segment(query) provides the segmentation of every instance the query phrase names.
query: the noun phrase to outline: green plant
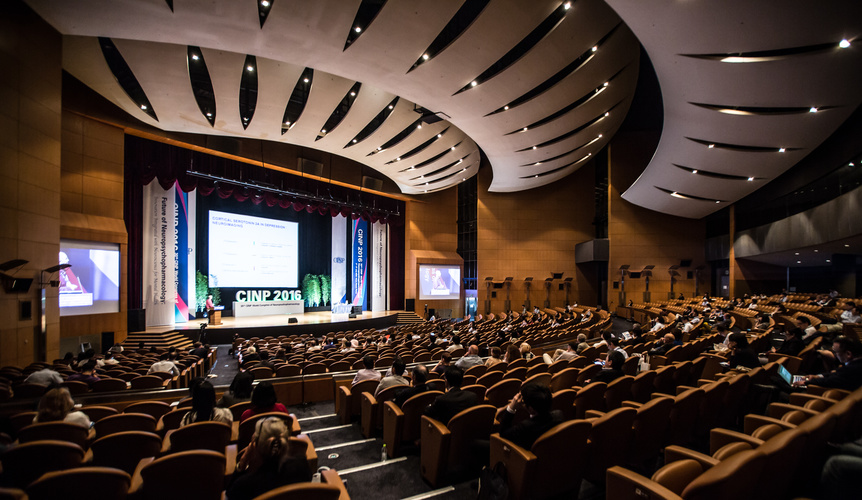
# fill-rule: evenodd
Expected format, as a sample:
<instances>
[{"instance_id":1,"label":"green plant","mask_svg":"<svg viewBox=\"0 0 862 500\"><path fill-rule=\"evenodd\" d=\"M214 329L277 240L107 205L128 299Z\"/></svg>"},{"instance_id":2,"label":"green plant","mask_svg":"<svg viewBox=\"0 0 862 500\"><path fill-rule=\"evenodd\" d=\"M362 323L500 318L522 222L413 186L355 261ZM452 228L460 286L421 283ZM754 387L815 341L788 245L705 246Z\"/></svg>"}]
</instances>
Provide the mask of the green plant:
<instances>
[{"instance_id":1,"label":"green plant","mask_svg":"<svg viewBox=\"0 0 862 500\"><path fill-rule=\"evenodd\" d=\"M205 304L208 293L208 281L206 276L198 270L196 271L195 284L195 310L196 312L205 310Z\"/></svg>"},{"instance_id":2,"label":"green plant","mask_svg":"<svg viewBox=\"0 0 862 500\"><path fill-rule=\"evenodd\" d=\"M302 294L307 307L316 307L321 304L321 284L318 276L313 274L307 274L303 277L302 284Z\"/></svg>"},{"instance_id":3,"label":"green plant","mask_svg":"<svg viewBox=\"0 0 862 500\"><path fill-rule=\"evenodd\" d=\"M331 277L328 275L320 275L320 286L322 298L322 305L329 305L331 301Z\"/></svg>"}]
</instances>

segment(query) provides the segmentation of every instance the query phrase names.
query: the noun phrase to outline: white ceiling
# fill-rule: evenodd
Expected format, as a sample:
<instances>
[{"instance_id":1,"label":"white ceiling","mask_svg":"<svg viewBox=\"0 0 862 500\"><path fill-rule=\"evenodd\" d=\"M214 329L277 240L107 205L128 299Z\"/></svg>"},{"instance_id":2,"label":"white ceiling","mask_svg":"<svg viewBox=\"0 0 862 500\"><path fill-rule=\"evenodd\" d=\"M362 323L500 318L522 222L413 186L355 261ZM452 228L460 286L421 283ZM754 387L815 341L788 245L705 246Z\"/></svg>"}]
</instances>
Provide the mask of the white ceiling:
<instances>
[{"instance_id":1,"label":"white ceiling","mask_svg":"<svg viewBox=\"0 0 862 500\"><path fill-rule=\"evenodd\" d=\"M492 191L519 191L551 183L575 171L610 140L627 114L637 84L639 40L652 60L660 84L664 109L664 124L657 152L638 180L622 196L641 207L697 219L747 195L790 168L829 136L861 102L862 60L862 1L813 3L807 0L788 0L781 2L651 0L574 0L559 25L495 77L454 95L513 48L564 2L557 0L492 0L461 35L429 61L408 72L465 0L388 1L352 45L343 49L361 0L274 1L264 27L260 28L257 0L175 0L173 13L164 0L26 0L31 7L64 35L64 66L67 71L140 120L165 130L259 138L316 148L359 161L392 178L406 194L445 189L477 173L480 147L493 168ZM160 120L154 122L124 93L108 69L95 37L111 37L143 88ZM196 106L189 82L185 49L191 44L203 49L217 100L217 121L212 128ZM242 129L238 106L239 82L246 54L257 56L259 85L258 107L247 131ZM281 135L281 115L294 86L305 66L316 70L306 111L289 132ZM832 48L743 65L687 56L791 49L833 43ZM448 120L424 127L388 151L366 156L418 118L412 103L449 116ZM536 97L505 112L488 115L549 79L584 53L591 57L583 66ZM832 107L815 113L738 116L690 104L784 108ZM315 142L323 123L356 80L363 86L350 112L335 130ZM401 98L394 112L375 133L354 147L343 147L396 95ZM594 98L553 120L525 132L511 133L557 112L599 88ZM411 159L385 165L450 126L446 134ZM461 142L457 149L416 171L402 171ZM774 148L772 152L742 152L721 148L721 144ZM425 179L416 175L437 170L466 155L465 161ZM673 164L719 175L705 176L680 169ZM843 38L853 42L848 49L836 47ZM531 149L563 135L562 141ZM594 53L590 49L607 36Z\"/></svg>"}]
</instances>

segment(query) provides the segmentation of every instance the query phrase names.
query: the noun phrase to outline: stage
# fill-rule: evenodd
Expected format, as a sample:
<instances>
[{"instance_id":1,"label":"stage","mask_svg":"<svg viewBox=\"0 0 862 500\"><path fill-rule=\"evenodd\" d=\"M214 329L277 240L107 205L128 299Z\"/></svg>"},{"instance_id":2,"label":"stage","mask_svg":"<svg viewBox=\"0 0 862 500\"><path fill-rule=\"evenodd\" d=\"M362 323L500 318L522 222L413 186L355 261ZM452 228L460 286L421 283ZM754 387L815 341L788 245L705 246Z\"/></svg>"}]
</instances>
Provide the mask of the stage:
<instances>
[{"instance_id":1,"label":"stage","mask_svg":"<svg viewBox=\"0 0 862 500\"><path fill-rule=\"evenodd\" d=\"M333 321L332 313L328 311L318 312L308 312L301 314L256 316L236 318L222 316L222 325L206 325L206 339L208 344L226 344L231 343L235 334L243 338L288 335L312 334L316 336L331 332L370 329L384 329L396 324L398 314L405 311L395 311L376 312L366 311L354 318ZM170 326L153 326L146 329L146 334L162 334L176 332L197 341L201 325L207 323L207 318L199 318L185 323L181 323ZM297 323L288 323L288 320L296 318Z\"/></svg>"}]
</instances>

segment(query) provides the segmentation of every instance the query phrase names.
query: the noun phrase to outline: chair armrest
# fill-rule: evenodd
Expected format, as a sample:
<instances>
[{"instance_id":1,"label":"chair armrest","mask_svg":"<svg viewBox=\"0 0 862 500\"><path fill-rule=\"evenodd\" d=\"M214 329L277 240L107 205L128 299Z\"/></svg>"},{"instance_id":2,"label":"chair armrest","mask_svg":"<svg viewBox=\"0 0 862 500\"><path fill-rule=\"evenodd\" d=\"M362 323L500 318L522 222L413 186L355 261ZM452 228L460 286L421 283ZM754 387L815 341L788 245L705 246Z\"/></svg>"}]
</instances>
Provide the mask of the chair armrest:
<instances>
[{"instance_id":1,"label":"chair armrest","mask_svg":"<svg viewBox=\"0 0 862 500\"><path fill-rule=\"evenodd\" d=\"M390 458L397 457L403 435L404 417L403 411L393 401L385 401L383 411L383 440Z\"/></svg>"},{"instance_id":2,"label":"chair armrest","mask_svg":"<svg viewBox=\"0 0 862 500\"><path fill-rule=\"evenodd\" d=\"M615 466L607 470L606 475L606 498L659 498L663 500L682 500L682 498L669 489L641 475L619 466Z\"/></svg>"},{"instance_id":3,"label":"chair armrest","mask_svg":"<svg viewBox=\"0 0 862 500\"><path fill-rule=\"evenodd\" d=\"M538 466L538 459L532 452L521 447L495 433L490 436L490 464L492 468L498 463L502 462L506 466L507 479L510 490L511 498L526 498L527 481L536 477L535 470Z\"/></svg>"},{"instance_id":4,"label":"chair armrest","mask_svg":"<svg viewBox=\"0 0 862 500\"><path fill-rule=\"evenodd\" d=\"M765 425L772 424L778 425L784 429L793 429L795 426L779 419L766 416L751 414L747 414L744 419L744 425L743 432L746 434L751 435L756 429Z\"/></svg>"},{"instance_id":5,"label":"chair armrest","mask_svg":"<svg viewBox=\"0 0 862 500\"><path fill-rule=\"evenodd\" d=\"M831 389L820 386L814 385L808 385L807 388L807 392L810 394L819 395L823 395L826 391Z\"/></svg>"},{"instance_id":6,"label":"chair armrest","mask_svg":"<svg viewBox=\"0 0 862 500\"><path fill-rule=\"evenodd\" d=\"M682 385L678 385L676 389L676 395L679 395L686 391L691 389L695 389L696 387Z\"/></svg>"},{"instance_id":7,"label":"chair armrest","mask_svg":"<svg viewBox=\"0 0 862 500\"><path fill-rule=\"evenodd\" d=\"M169 430L165 435L162 443L162 447L160 451L160 456L166 455L171 453L171 436L176 430Z\"/></svg>"},{"instance_id":8,"label":"chair armrest","mask_svg":"<svg viewBox=\"0 0 862 500\"><path fill-rule=\"evenodd\" d=\"M351 413L350 411L352 394L350 388L345 386L338 386L336 394L337 412L340 418L341 424L349 424L351 419Z\"/></svg>"},{"instance_id":9,"label":"chair armrest","mask_svg":"<svg viewBox=\"0 0 862 500\"><path fill-rule=\"evenodd\" d=\"M584 419L599 418L605 415L605 412L600 411L596 410L587 410Z\"/></svg>"},{"instance_id":10,"label":"chair armrest","mask_svg":"<svg viewBox=\"0 0 862 500\"><path fill-rule=\"evenodd\" d=\"M235 471L237 463L237 456L238 452L236 444L229 444L225 449L225 456L226 460L225 465L225 488L227 487Z\"/></svg>"},{"instance_id":11,"label":"chair armrest","mask_svg":"<svg viewBox=\"0 0 862 500\"><path fill-rule=\"evenodd\" d=\"M300 424L297 417L294 413L288 414L293 418L290 427L290 431L289 431L292 436L296 436L302 433Z\"/></svg>"},{"instance_id":12,"label":"chair armrest","mask_svg":"<svg viewBox=\"0 0 862 500\"><path fill-rule=\"evenodd\" d=\"M782 416L791 411L798 411L809 415L809 417L818 415L820 413L800 406L797 406L793 404L781 403L771 403L767 410L767 416L773 418L780 419Z\"/></svg>"},{"instance_id":13,"label":"chair armrest","mask_svg":"<svg viewBox=\"0 0 862 500\"><path fill-rule=\"evenodd\" d=\"M85 466L91 466L94 458L93 452L91 448L86 451L82 462ZM0 469L0 473L2 473L2 469ZM2 495L0 495L0 498L2 498Z\"/></svg>"},{"instance_id":14,"label":"chair armrest","mask_svg":"<svg viewBox=\"0 0 862 500\"><path fill-rule=\"evenodd\" d=\"M321 482L327 484L337 487L339 489L340 493L338 500L351 500L344 484L336 470L330 469L331 470L326 470L321 473Z\"/></svg>"},{"instance_id":15,"label":"chair armrest","mask_svg":"<svg viewBox=\"0 0 862 500\"><path fill-rule=\"evenodd\" d=\"M743 442L749 444L754 448L758 447L763 441L741 432L725 429L715 428L710 430L710 454L715 454L719 449L728 444Z\"/></svg>"},{"instance_id":16,"label":"chair armrest","mask_svg":"<svg viewBox=\"0 0 862 500\"><path fill-rule=\"evenodd\" d=\"M791 405L802 407L808 402L812 400L822 400L833 404L838 401L831 399L825 398L825 397L807 393L791 393L789 400Z\"/></svg>"},{"instance_id":17,"label":"chair armrest","mask_svg":"<svg viewBox=\"0 0 862 500\"><path fill-rule=\"evenodd\" d=\"M319 465L318 462L318 455L314 447L313 443L308 435L304 434L301 434L292 438L299 439L307 442L307 446L305 454L306 460L309 466L309 468L312 472L317 471Z\"/></svg>"},{"instance_id":18,"label":"chair armrest","mask_svg":"<svg viewBox=\"0 0 862 500\"><path fill-rule=\"evenodd\" d=\"M697 386L700 387L711 384L711 383L715 382L715 380L705 379L698 379L697 382Z\"/></svg>"},{"instance_id":19,"label":"chair armrest","mask_svg":"<svg viewBox=\"0 0 862 500\"><path fill-rule=\"evenodd\" d=\"M237 419L237 421L233 421L231 424L231 430L230 443L233 444L238 442L239 432L239 427L240 423Z\"/></svg>"},{"instance_id":20,"label":"chair armrest","mask_svg":"<svg viewBox=\"0 0 862 500\"><path fill-rule=\"evenodd\" d=\"M142 469L154 461L156 457L147 457L140 460L132 476L132 478L128 492L128 496L130 499L141 498L142 494L143 479L141 473Z\"/></svg>"},{"instance_id":21,"label":"chair armrest","mask_svg":"<svg viewBox=\"0 0 862 500\"><path fill-rule=\"evenodd\" d=\"M446 470L446 463L448 462L451 437L451 433L445 425L438 421L422 415L420 425L420 439L421 445L420 468L422 475L433 487L437 487Z\"/></svg>"},{"instance_id":22,"label":"chair armrest","mask_svg":"<svg viewBox=\"0 0 862 500\"><path fill-rule=\"evenodd\" d=\"M637 409L639 408L644 404L639 402L626 400L622 402L622 407L634 408Z\"/></svg>"},{"instance_id":23,"label":"chair armrest","mask_svg":"<svg viewBox=\"0 0 862 500\"><path fill-rule=\"evenodd\" d=\"M705 454L676 445L671 445L666 447L664 451L665 460L665 464L669 464L677 461L689 459L698 462L704 470L708 469L719 463L719 461Z\"/></svg>"},{"instance_id":24,"label":"chair armrest","mask_svg":"<svg viewBox=\"0 0 862 500\"><path fill-rule=\"evenodd\" d=\"M361 407L361 430L365 438L371 438L376 424L375 417L377 409L378 403L375 397L370 393L364 392L360 395Z\"/></svg>"}]
</instances>

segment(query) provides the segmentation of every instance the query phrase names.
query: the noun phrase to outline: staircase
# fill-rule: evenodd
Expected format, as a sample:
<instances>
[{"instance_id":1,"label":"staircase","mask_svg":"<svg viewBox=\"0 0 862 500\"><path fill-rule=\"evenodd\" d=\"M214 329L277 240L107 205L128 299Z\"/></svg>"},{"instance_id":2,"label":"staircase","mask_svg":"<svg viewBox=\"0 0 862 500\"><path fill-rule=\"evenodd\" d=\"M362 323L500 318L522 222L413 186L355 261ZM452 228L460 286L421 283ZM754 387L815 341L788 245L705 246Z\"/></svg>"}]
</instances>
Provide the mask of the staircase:
<instances>
[{"instance_id":1,"label":"staircase","mask_svg":"<svg viewBox=\"0 0 862 500\"><path fill-rule=\"evenodd\" d=\"M400 325L422 323L425 321L414 312L401 311L397 313L396 325Z\"/></svg>"},{"instance_id":2,"label":"staircase","mask_svg":"<svg viewBox=\"0 0 862 500\"><path fill-rule=\"evenodd\" d=\"M122 346L127 349L137 349L140 343L144 342L147 347L158 347L165 348L174 347L180 350L190 350L193 344L192 340L181 333L177 331L168 331L170 332L158 333L137 332L129 333Z\"/></svg>"}]
</instances>

